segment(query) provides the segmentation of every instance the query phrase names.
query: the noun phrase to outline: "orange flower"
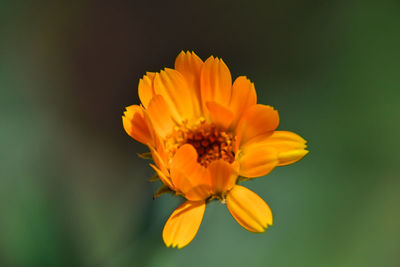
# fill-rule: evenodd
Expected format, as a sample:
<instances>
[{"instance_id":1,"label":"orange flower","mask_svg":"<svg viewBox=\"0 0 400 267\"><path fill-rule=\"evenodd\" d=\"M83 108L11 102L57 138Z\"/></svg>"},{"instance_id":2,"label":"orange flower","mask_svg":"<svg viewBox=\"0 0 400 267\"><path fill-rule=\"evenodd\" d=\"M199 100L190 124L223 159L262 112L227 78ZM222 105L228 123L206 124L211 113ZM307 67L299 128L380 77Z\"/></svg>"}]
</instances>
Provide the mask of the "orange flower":
<instances>
[{"instance_id":1,"label":"orange flower","mask_svg":"<svg viewBox=\"0 0 400 267\"><path fill-rule=\"evenodd\" d=\"M166 68L158 73L148 72L139 82L138 92L142 105L134 105L127 107L122 119L125 130L132 137L148 146L155 164L150 164L164 185L162 191L168 190L184 197L186 201L174 211L166 223L163 232L163 238L166 245L181 248L190 243L195 236L201 224L207 201L217 199L226 204L231 214L240 225L252 232L264 232L268 225L272 225L272 213L267 204L254 192L238 184L239 181L266 175L276 167L291 164L303 158L307 153L305 140L297 134L287 131L275 131L279 123L278 112L270 106L258 104L254 84L244 76L237 77L233 84L229 69L222 60L211 56L204 63L195 53L181 52L175 62L175 69Z\"/></svg>"}]
</instances>

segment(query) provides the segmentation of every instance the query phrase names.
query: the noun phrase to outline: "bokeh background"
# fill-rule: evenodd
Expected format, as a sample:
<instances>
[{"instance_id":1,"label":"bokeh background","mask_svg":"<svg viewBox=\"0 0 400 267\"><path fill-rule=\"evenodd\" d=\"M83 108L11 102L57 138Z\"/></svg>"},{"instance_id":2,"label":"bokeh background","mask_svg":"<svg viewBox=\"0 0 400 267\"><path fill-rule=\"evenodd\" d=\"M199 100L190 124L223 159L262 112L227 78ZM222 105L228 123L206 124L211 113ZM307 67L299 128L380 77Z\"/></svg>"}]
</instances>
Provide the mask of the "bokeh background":
<instances>
[{"instance_id":1,"label":"bokeh background","mask_svg":"<svg viewBox=\"0 0 400 267\"><path fill-rule=\"evenodd\" d=\"M236 1L115 1L1 1L0 6L0 179L0 267L48 266L308 266L340 267L369 266L400 266L400 160L400 1L305 1L285 0L252 2ZM270 204L274 214L274 225L263 234L253 234L241 228L222 204L214 203L208 206L203 223L194 241L182 250L165 248L161 236L163 225L180 200L168 195L153 200L152 195L159 186L146 180L153 175L148 163L136 156L147 149L126 135L121 125L121 116L125 106L138 103L137 86L139 78L147 71L157 71L166 66L172 67L176 56L182 50L192 50L205 60L210 54L224 58L234 77L246 74L256 85L259 101L279 109L281 120L280 129L296 131L309 141L310 154L299 163L276 169L270 175L244 183Z\"/></svg>"}]
</instances>

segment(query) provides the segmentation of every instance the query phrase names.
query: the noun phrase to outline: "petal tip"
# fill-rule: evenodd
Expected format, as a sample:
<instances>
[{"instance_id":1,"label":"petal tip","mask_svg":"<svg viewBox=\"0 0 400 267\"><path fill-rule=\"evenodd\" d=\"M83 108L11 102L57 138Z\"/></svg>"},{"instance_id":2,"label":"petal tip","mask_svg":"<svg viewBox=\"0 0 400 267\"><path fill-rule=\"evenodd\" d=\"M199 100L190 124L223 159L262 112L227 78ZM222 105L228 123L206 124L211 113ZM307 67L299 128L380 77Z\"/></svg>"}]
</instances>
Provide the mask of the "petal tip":
<instances>
[{"instance_id":1,"label":"petal tip","mask_svg":"<svg viewBox=\"0 0 400 267\"><path fill-rule=\"evenodd\" d=\"M230 192L227 197L227 207L231 214L239 224L247 230L256 233L261 233L265 231L272 222L272 213L268 205L257 194L250 190L240 185L236 185Z\"/></svg>"},{"instance_id":2,"label":"petal tip","mask_svg":"<svg viewBox=\"0 0 400 267\"><path fill-rule=\"evenodd\" d=\"M187 201L177 208L171 215L167 221L164 227L162 235L164 242L167 247L176 247L180 249L186 246L193 240L196 235L201 223L204 214L205 208L205 202L195 202Z\"/></svg>"},{"instance_id":3,"label":"petal tip","mask_svg":"<svg viewBox=\"0 0 400 267\"><path fill-rule=\"evenodd\" d=\"M296 162L299 161L305 157L309 152L308 150L303 149L299 149L297 150L293 150L285 152L279 153L278 156L281 167L283 165L288 165Z\"/></svg>"}]
</instances>

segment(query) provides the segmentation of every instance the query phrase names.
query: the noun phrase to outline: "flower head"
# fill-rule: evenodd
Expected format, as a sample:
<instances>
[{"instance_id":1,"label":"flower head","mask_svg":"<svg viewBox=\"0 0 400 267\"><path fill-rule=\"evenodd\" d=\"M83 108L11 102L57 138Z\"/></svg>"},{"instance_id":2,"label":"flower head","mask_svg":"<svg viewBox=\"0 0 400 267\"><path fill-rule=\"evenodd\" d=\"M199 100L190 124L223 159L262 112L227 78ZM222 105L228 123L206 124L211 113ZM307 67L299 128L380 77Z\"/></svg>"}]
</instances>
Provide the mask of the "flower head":
<instances>
[{"instance_id":1,"label":"flower head","mask_svg":"<svg viewBox=\"0 0 400 267\"><path fill-rule=\"evenodd\" d=\"M134 105L127 107L123 117L123 126L130 136L149 147L154 164L150 164L163 184L163 188L183 197L187 200L174 211L166 223L163 232L163 238L166 245L181 248L187 245L195 236L201 223L207 202L212 199L217 199L226 204L228 209L237 222L246 229L253 232L264 232L267 227L272 224L272 212L266 203L254 192L238 184L239 181L266 175L276 167L291 164L303 158L307 153L305 140L297 134L287 131L276 131L279 123L279 113L270 106L258 104L254 84L244 76L237 77L233 83L229 69L222 60L211 56L204 62L193 52L181 52L176 59L174 69L166 68L158 73L148 72L139 82L138 92L142 105Z\"/></svg>"}]
</instances>

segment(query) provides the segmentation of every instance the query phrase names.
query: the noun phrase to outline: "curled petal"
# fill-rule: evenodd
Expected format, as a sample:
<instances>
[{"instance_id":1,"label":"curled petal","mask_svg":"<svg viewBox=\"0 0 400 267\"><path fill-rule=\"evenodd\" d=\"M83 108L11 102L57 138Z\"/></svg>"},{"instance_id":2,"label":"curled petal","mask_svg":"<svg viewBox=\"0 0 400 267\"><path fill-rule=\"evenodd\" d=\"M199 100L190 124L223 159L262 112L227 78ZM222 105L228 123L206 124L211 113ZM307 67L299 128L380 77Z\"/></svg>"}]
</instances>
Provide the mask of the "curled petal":
<instances>
[{"instance_id":1,"label":"curled petal","mask_svg":"<svg viewBox=\"0 0 400 267\"><path fill-rule=\"evenodd\" d=\"M125 112L123 117L122 115L123 124L124 128L128 135L129 135L136 140L144 144L148 144L153 142L151 133L147 122L145 118L143 108L136 105L131 106L127 107Z\"/></svg>"},{"instance_id":2,"label":"curled petal","mask_svg":"<svg viewBox=\"0 0 400 267\"><path fill-rule=\"evenodd\" d=\"M171 164L171 175L172 181L174 185L178 190L184 194L185 198L195 201L200 200L204 200L210 195L211 191L210 176L208 170L197 162L197 153L193 146L189 144L185 144L178 149L173 158Z\"/></svg>"},{"instance_id":3,"label":"curled petal","mask_svg":"<svg viewBox=\"0 0 400 267\"><path fill-rule=\"evenodd\" d=\"M227 129L231 123L234 117L234 113L228 108L224 107L223 105L219 104L216 102L206 102L206 104L207 108L210 113L211 118L214 123L224 129Z\"/></svg>"},{"instance_id":4,"label":"curled petal","mask_svg":"<svg viewBox=\"0 0 400 267\"><path fill-rule=\"evenodd\" d=\"M246 110L238 124L236 132L238 137L238 145L244 144L253 138L256 138L260 136L271 134L278 127L279 123L279 116L277 111L270 106L262 105L258 104L250 107Z\"/></svg>"},{"instance_id":5,"label":"curled petal","mask_svg":"<svg viewBox=\"0 0 400 267\"><path fill-rule=\"evenodd\" d=\"M253 232L264 232L268 227L268 225L272 225L273 220L272 213L269 207L264 200L260 198L257 194L250 190L240 185L236 185L232 189L227 196L226 201L228 209L237 222L243 227L247 230Z\"/></svg>"},{"instance_id":6,"label":"curled petal","mask_svg":"<svg viewBox=\"0 0 400 267\"><path fill-rule=\"evenodd\" d=\"M194 147L193 146L189 144L185 144L179 148L175 154L171 164L171 169L176 170L181 170L185 168L185 166L190 165L198 164L197 161L198 156L196 151Z\"/></svg>"},{"instance_id":7,"label":"curled petal","mask_svg":"<svg viewBox=\"0 0 400 267\"><path fill-rule=\"evenodd\" d=\"M279 163L276 150L268 145L262 144L263 145L256 144L251 145L246 145L240 153L239 160L240 165L240 169L239 174L245 177L258 177L263 176L267 174L273 170Z\"/></svg>"},{"instance_id":8,"label":"curled petal","mask_svg":"<svg viewBox=\"0 0 400 267\"><path fill-rule=\"evenodd\" d=\"M173 212L166 223L163 230L163 239L167 247L176 247L179 249L185 246L191 242L197 233L201 223L205 210L206 205L204 201L195 202L193 201L186 201Z\"/></svg>"}]
</instances>

